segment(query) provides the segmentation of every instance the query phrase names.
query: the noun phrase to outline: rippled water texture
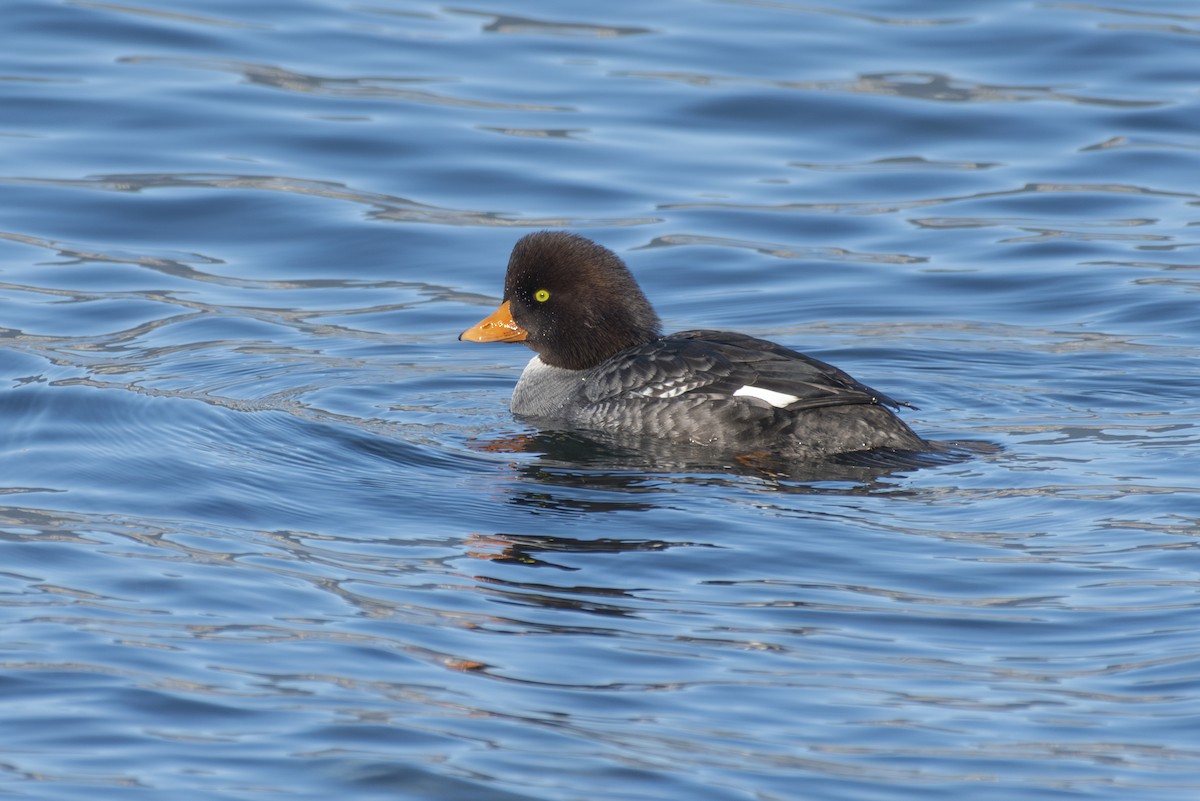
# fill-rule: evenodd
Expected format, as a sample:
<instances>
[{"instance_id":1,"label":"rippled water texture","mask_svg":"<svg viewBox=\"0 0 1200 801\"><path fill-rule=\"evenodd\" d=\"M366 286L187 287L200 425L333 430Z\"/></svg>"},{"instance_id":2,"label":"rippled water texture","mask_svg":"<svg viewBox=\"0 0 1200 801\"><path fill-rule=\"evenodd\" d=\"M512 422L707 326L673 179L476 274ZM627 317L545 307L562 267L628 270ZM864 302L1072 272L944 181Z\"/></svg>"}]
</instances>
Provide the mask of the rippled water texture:
<instances>
[{"instance_id":1,"label":"rippled water texture","mask_svg":"<svg viewBox=\"0 0 1200 801\"><path fill-rule=\"evenodd\" d=\"M0 794L23 799L470 799L474 801L693 801L1055 799L1190 801L1200 796L1200 371L1200 93L1200 6L1190 1L797 4L778 0L440 5L389 0L6 0L0 54L0 624ZM670 328L729 327L807 350L917 408L903 416L929 439L978 443L964 457L915 468L767 471L744 465L675 463L513 421L506 403L528 350L455 341L497 302L511 243L539 227L577 230L626 258Z\"/></svg>"}]
</instances>

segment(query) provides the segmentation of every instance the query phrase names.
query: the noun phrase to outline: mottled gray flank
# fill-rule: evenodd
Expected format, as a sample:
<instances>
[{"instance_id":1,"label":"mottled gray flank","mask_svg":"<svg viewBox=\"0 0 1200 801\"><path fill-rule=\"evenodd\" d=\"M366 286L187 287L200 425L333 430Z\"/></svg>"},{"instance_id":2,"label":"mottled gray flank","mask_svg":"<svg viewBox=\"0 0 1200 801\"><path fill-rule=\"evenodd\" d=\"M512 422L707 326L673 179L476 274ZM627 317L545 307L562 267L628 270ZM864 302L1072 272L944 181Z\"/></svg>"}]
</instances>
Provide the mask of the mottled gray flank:
<instances>
[{"instance_id":1,"label":"mottled gray flank","mask_svg":"<svg viewBox=\"0 0 1200 801\"><path fill-rule=\"evenodd\" d=\"M548 366L536 355L524 369L510 401L513 413L536 422L565 423L581 428L634 438L651 437L706 446L733 456L762 451L794 458L818 458L846 452L877 449L922 450L927 444L882 403L895 403L834 367L772 343L732 332L690 331L668 336L623 352L607 362L585 371ZM789 394L797 399L783 409L744 391L748 387Z\"/></svg>"}]
</instances>

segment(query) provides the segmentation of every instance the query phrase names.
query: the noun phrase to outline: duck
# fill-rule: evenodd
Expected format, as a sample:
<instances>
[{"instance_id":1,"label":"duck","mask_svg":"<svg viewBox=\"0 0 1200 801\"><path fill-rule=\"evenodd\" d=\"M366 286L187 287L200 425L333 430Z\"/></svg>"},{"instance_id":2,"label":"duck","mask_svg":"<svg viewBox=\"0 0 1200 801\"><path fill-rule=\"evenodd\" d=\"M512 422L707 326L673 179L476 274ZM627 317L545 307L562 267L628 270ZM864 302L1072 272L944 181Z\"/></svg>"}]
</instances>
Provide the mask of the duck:
<instances>
[{"instance_id":1,"label":"duck","mask_svg":"<svg viewBox=\"0 0 1200 801\"><path fill-rule=\"evenodd\" d=\"M509 406L513 415L533 424L715 449L735 455L768 454L792 459L818 460L863 451L921 452L929 445L895 414L905 403L898 402L825 362L770 341L737 332L701 329L663 335L660 319L623 260L610 249L587 238L564 231L540 231L523 236L514 246L507 267L502 301L495 312L460 334L459 341L521 343L535 351L516 383Z\"/></svg>"}]
</instances>

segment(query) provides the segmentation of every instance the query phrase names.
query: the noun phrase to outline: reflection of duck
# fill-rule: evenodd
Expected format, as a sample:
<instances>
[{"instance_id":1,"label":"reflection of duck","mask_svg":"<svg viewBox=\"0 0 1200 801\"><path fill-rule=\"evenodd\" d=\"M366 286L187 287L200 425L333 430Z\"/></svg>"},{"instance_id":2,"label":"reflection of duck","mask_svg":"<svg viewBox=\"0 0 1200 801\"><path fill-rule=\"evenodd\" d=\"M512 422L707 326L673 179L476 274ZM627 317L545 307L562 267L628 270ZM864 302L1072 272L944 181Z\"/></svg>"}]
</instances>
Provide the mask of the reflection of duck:
<instances>
[{"instance_id":1,"label":"reflection of duck","mask_svg":"<svg viewBox=\"0 0 1200 801\"><path fill-rule=\"evenodd\" d=\"M901 405L832 366L771 342L732 332L697 330L662 336L658 317L621 259L608 249L582 237L563 232L537 232L518 240L508 264L503 303L496 312L459 336L472 341L522 341L536 352L519 379L510 405L514 414L537 422L633 437L705 446L732 454L760 453L813 459L850 452L880 449L922 451L928 445L886 407Z\"/></svg>"},{"instance_id":2,"label":"reflection of duck","mask_svg":"<svg viewBox=\"0 0 1200 801\"><path fill-rule=\"evenodd\" d=\"M506 489L509 504L574 517L581 513L610 512L646 512L672 505L673 495L686 485L739 491L748 490L787 495L862 495L894 488L893 479L907 471L951 465L973 457L994 452L994 447L982 442L926 443L931 450L919 452L868 451L844 454L824 460L797 460L767 453L729 456L707 447L648 437L634 438L595 432L547 429L534 432L514 433L467 442L470 449L493 454L526 454L510 464L511 474L521 480ZM764 509L774 502L762 499Z\"/></svg>"}]
</instances>

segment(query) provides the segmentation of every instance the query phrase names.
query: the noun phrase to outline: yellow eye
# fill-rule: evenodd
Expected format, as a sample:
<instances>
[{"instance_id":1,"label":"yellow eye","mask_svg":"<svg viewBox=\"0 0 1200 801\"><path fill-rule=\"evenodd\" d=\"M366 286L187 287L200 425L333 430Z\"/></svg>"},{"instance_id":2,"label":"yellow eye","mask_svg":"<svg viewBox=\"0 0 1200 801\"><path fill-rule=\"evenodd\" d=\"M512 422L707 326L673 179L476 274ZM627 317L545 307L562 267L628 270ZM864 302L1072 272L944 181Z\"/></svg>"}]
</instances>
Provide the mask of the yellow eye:
<instances>
[{"instance_id":1,"label":"yellow eye","mask_svg":"<svg viewBox=\"0 0 1200 801\"><path fill-rule=\"evenodd\" d=\"M550 294L547 290L543 289L539 289L534 293L534 297L536 301L540 302L544 302L548 300L550 296Z\"/></svg>"}]
</instances>

